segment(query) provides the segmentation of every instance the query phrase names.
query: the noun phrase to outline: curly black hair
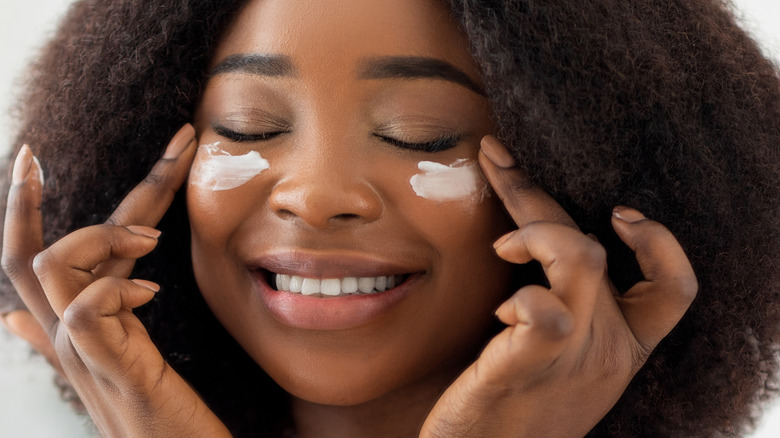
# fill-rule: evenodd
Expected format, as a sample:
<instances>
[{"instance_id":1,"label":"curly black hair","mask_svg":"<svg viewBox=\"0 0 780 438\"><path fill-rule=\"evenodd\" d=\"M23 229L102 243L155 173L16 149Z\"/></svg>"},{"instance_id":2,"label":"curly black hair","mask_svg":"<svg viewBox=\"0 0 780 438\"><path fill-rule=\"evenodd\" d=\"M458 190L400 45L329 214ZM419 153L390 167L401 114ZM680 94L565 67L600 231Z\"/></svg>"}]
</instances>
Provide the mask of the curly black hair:
<instances>
[{"instance_id":1,"label":"curly black hair","mask_svg":"<svg viewBox=\"0 0 780 438\"><path fill-rule=\"evenodd\" d=\"M579 3L566 0L451 0L452 13L469 39L502 140L507 143L518 163L575 218L584 231L594 233L607 249L611 279L623 291L642 277L630 253L610 228L610 211L614 205L630 205L669 227L686 250L700 282L699 296L675 330L659 345L612 410L588 436L621 437L668 436L700 437L741 435L753 427L761 403L777 392L778 346L780 331L780 122L780 82L777 69L737 25L728 4L718 0L597 0ZM246 1L84 0L73 5L57 33L31 68L20 111L19 145L29 143L47 172L43 209L47 243L79 228L104 221L131 187L144 177L178 128L193 118L213 44ZM179 195L159 227L164 233L157 250L138 264L134 275L161 283L165 291L138 312L165 358L193 385L236 436L268 436L279 433L290 420L287 396L240 348L214 318L197 290L189 258L189 230L183 197ZM7 281L2 291L3 310L19 306Z\"/></svg>"}]
</instances>

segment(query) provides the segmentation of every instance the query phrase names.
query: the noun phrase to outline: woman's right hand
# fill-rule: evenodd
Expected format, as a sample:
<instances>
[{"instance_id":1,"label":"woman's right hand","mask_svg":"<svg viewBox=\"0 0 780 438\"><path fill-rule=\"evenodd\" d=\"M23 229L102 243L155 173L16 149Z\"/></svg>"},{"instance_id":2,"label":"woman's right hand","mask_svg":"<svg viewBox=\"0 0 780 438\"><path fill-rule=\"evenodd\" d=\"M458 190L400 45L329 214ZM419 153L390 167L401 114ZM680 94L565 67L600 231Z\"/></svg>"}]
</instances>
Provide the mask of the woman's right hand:
<instances>
[{"instance_id":1,"label":"woman's right hand","mask_svg":"<svg viewBox=\"0 0 780 438\"><path fill-rule=\"evenodd\" d=\"M39 339L35 344L73 385L103 436L199 436L208 437L231 436L226 428L194 391L165 361L150 339L143 325L132 313L132 309L150 301L159 289L158 285L142 279L128 279L136 259L150 253L155 247L160 233L154 228L170 205L177 190L185 180L196 151L195 131L189 123L183 127L171 141L163 157L144 180L125 198L106 223L74 231L48 247L44 247L41 211L42 172L28 147L23 147L15 162L5 221L2 266L39 326L27 320L25 338L35 338L35 330L45 332L50 342L49 346Z\"/></svg>"}]
</instances>

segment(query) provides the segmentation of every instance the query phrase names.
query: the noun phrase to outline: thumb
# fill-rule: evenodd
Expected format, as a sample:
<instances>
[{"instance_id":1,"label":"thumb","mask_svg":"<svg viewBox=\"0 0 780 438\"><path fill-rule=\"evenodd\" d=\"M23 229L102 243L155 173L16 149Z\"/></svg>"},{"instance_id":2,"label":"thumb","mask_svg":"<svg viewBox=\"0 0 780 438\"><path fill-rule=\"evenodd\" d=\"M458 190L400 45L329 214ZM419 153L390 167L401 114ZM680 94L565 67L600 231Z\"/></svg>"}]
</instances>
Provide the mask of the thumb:
<instances>
[{"instance_id":1,"label":"thumb","mask_svg":"<svg viewBox=\"0 0 780 438\"><path fill-rule=\"evenodd\" d=\"M694 271L680 244L668 229L659 223L646 218L637 210L625 207L616 207L613 212L612 224L619 237L634 251L645 280L638 283L617 300L626 321L639 344L647 354L669 333L680 320L696 296L698 285Z\"/></svg>"}]
</instances>

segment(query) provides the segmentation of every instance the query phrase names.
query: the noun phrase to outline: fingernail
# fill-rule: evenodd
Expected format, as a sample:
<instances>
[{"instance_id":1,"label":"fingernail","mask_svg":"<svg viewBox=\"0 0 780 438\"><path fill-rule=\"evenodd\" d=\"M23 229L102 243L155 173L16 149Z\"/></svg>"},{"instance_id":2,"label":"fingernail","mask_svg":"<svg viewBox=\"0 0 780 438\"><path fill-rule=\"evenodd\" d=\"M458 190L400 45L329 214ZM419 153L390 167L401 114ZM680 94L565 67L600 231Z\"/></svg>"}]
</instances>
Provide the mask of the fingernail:
<instances>
[{"instance_id":1,"label":"fingernail","mask_svg":"<svg viewBox=\"0 0 780 438\"><path fill-rule=\"evenodd\" d=\"M483 137L481 144L481 150L489 159L492 163L501 168L510 168L515 166L515 161L504 145L499 140L489 134L488 136Z\"/></svg>"},{"instance_id":2,"label":"fingernail","mask_svg":"<svg viewBox=\"0 0 780 438\"><path fill-rule=\"evenodd\" d=\"M194 139L195 131L191 124L187 123L177 133L170 142L163 156L163 159L173 159L177 158L185 151L189 148L189 146L195 142L195 137Z\"/></svg>"},{"instance_id":3,"label":"fingernail","mask_svg":"<svg viewBox=\"0 0 780 438\"><path fill-rule=\"evenodd\" d=\"M133 225L125 227L130 231L135 234L140 235L151 238L156 239L161 235L161 231L150 227L137 225Z\"/></svg>"},{"instance_id":4,"label":"fingernail","mask_svg":"<svg viewBox=\"0 0 780 438\"><path fill-rule=\"evenodd\" d=\"M24 144L21 148L17 155L12 172L12 185L18 185L24 182L31 169L33 160L33 155L28 145Z\"/></svg>"},{"instance_id":5,"label":"fingernail","mask_svg":"<svg viewBox=\"0 0 780 438\"><path fill-rule=\"evenodd\" d=\"M515 232L513 231L502 236L497 240L495 241L493 245L494 249L497 249L505 243Z\"/></svg>"},{"instance_id":6,"label":"fingernail","mask_svg":"<svg viewBox=\"0 0 780 438\"><path fill-rule=\"evenodd\" d=\"M139 279L132 279L131 281L137 285L143 287L152 291L156 293L160 291L160 286L156 283L147 280Z\"/></svg>"},{"instance_id":7,"label":"fingernail","mask_svg":"<svg viewBox=\"0 0 780 438\"><path fill-rule=\"evenodd\" d=\"M636 223L647 218L640 212L632 208L622 206L618 206L613 209L613 214L616 218L625 222L632 223Z\"/></svg>"}]
</instances>

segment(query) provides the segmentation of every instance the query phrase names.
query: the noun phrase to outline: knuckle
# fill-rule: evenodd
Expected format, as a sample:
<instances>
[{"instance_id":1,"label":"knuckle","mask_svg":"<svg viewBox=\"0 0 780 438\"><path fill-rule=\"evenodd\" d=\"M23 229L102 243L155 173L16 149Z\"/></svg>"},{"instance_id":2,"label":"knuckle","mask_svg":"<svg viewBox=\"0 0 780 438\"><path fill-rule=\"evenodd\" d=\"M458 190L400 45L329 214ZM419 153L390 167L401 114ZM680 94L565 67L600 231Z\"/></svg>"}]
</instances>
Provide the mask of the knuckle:
<instances>
[{"instance_id":1,"label":"knuckle","mask_svg":"<svg viewBox=\"0 0 780 438\"><path fill-rule=\"evenodd\" d=\"M105 221L105 225L116 226L121 225L125 216L125 208L120 204L114 211L109 218Z\"/></svg>"},{"instance_id":2,"label":"knuckle","mask_svg":"<svg viewBox=\"0 0 780 438\"><path fill-rule=\"evenodd\" d=\"M126 230L126 228L120 225L116 225L106 223L100 224L94 226L95 233L93 238L91 240L97 243L102 247L113 248L122 242L125 235L121 232Z\"/></svg>"},{"instance_id":3,"label":"knuckle","mask_svg":"<svg viewBox=\"0 0 780 438\"><path fill-rule=\"evenodd\" d=\"M30 266L30 259L16 255L5 251L0 259L0 265L7 276L12 280L19 278L29 272Z\"/></svg>"},{"instance_id":4,"label":"knuckle","mask_svg":"<svg viewBox=\"0 0 780 438\"><path fill-rule=\"evenodd\" d=\"M529 179L521 178L511 178L505 185L509 191L509 192L514 194L532 189L535 187L533 182Z\"/></svg>"},{"instance_id":5,"label":"knuckle","mask_svg":"<svg viewBox=\"0 0 780 438\"><path fill-rule=\"evenodd\" d=\"M105 231L106 238L105 241L109 248L116 248L121 247L130 233L128 229L122 226L117 226L105 224L101 226L107 227Z\"/></svg>"},{"instance_id":6,"label":"knuckle","mask_svg":"<svg viewBox=\"0 0 780 438\"><path fill-rule=\"evenodd\" d=\"M550 290L541 286L532 285L524 287L513 296L512 303L519 320L526 320L529 328L543 338L553 342L568 338L574 332L574 318L572 313L552 294Z\"/></svg>"},{"instance_id":7,"label":"knuckle","mask_svg":"<svg viewBox=\"0 0 780 438\"><path fill-rule=\"evenodd\" d=\"M698 293L699 287L697 278L693 275L687 276L681 281L681 296L685 299L690 303L695 299Z\"/></svg>"},{"instance_id":8,"label":"knuckle","mask_svg":"<svg viewBox=\"0 0 780 438\"><path fill-rule=\"evenodd\" d=\"M686 275L667 279L668 288L674 291L681 304L688 306L696 297L698 293L698 281L694 275Z\"/></svg>"},{"instance_id":9,"label":"knuckle","mask_svg":"<svg viewBox=\"0 0 780 438\"><path fill-rule=\"evenodd\" d=\"M533 183L523 179L517 178L510 178L508 179L502 179L495 188L495 191L501 200L505 203L515 203L519 202L523 194L534 187Z\"/></svg>"},{"instance_id":10,"label":"knuckle","mask_svg":"<svg viewBox=\"0 0 780 438\"><path fill-rule=\"evenodd\" d=\"M606 269L607 263L607 253L603 246L587 238L582 239L582 244L575 246L572 256L576 259L578 265L588 270L600 272Z\"/></svg>"},{"instance_id":11,"label":"knuckle","mask_svg":"<svg viewBox=\"0 0 780 438\"><path fill-rule=\"evenodd\" d=\"M574 329L574 321L570 314L557 310L549 309L540 313L533 323L534 328L547 339L551 341L559 341L568 338L572 333Z\"/></svg>"},{"instance_id":12,"label":"knuckle","mask_svg":"<svg viewBox=\"0 0 780 438\"><path fill-rule=\"evenodd\" d=\"M32 197L29 191L22 190L20 186L15 186L10 189L6 204L6 217L14 217L23 218L28 211L38 208L37 204Z\"/></svg>"},{"instance_id":13,"label":"knuckle","mask_svg":"<svg viewBox=\"0 0 780 438\"><path fill-rule=\"evenodd\" d=\"M143 181L143 184L151 186L158 186L166 183L168 179L168 175L160 169L159 165L157 165L146 175Z\"/></svg>"},{"instance_id":14,"label":"knuckle","mask_svg":"<svg viewBox=\"0 0 780 438\"><path fill-rule=\"evenodd\" d=\"M50 252L51 251L46 250L41 252L34 256L32 263L32 269L36 276L40 277L45 276L47 272L49 272L53 263L53 257Z\"/></svg>"},{"instance_id":15,"label":"knuckle","mask_svg":"<svg viewBox=\"0 0 780 438\"><path fill-rule=\"evenodd\" d=\"M525 239L538 234L541 234L546 226L549 226L549 223L542 221L537 220L529 222L521 227L518 233L520 235Z\"/></svg>"},{"instance_id":16,"label":"knuckle","mask_svg":"<svg viewBox=\"0 0 780 438\"><path fill-rule=\"evenodd\" d=\"M62 322L68 333L76 334L82 331L94 321L96 316L94 310L76 299L71 304L66 307L63 313Z\"/></svg>"},{"instance_id":17,"label":"knuckle","mask_svg":"<svg viewBox=\"0 0 780 438\"><path fill-rule=\"evenodd\" d=\"M115 277L104 277L97 280L73 299L63 312L63 323L69 333L78 333L87 331L103 316L104 302L111 299L111 295L110 291L119 291L123 286L122 280Z\"/></svg>"},{"instance_id":18,"label":"knuckle","mask_svg":"<svg viewBox=\"0 0 780 438\"><path fill-rule=\"evenodd\" d=\"M124 228L120 225L111 224L106 223L94 225L96 231L100 234L109 236L114 234L116 230Z\"/></svg>"}]
</instances>

